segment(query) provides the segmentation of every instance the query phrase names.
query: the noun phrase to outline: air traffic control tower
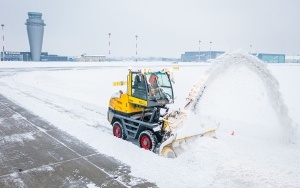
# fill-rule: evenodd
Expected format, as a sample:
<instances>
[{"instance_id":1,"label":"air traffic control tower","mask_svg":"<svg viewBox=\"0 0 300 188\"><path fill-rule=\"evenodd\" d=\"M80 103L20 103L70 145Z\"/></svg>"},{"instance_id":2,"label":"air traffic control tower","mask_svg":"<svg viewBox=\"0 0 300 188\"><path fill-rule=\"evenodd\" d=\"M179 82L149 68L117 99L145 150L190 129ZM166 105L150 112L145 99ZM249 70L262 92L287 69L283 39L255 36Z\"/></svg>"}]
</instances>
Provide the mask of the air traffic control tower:
<instances>
[{"instance_id":1,"label":"air traffic control tower","mask_svg":"<svg viewBox=\"0 0 300 188\"><path fill-rule=\"evenodd\" d=\"M43 42L44 26L46 25L42 19L42 13L34 12L28 12L28 18L25 24L26 26L27 24L27 30L30 47L31 57L32 61L40 61L41 57L42 44Z\"/></svg>"}]
</instances>

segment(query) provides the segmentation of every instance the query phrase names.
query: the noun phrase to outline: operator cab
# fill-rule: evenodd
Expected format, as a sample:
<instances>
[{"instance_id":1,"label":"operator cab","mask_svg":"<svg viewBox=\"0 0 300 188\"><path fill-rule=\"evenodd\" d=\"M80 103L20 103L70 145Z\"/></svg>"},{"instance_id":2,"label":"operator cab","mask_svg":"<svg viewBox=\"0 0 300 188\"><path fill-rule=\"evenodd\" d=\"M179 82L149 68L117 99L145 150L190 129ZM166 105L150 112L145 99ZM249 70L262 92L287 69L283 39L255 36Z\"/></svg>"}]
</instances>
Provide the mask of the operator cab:
<instances>
[{"instance_id":1,"label":"operator cab","mask_svg":"<svg viewBox=\"0 0 300 188\"><path fill-rule=\"evenodd\" d=\"M132 90L131 91L131 96L138 99L142 100L143 101L138 104L145 104L141 106L144 106L150 107L157 106L164 106L165 104L169 104L174 102L173 90L172 86L168 72L159 71L157 72L131 72L131 84L128 89ZM135 101L137 100L132 100Z\"/></svg>"}]
</instances>

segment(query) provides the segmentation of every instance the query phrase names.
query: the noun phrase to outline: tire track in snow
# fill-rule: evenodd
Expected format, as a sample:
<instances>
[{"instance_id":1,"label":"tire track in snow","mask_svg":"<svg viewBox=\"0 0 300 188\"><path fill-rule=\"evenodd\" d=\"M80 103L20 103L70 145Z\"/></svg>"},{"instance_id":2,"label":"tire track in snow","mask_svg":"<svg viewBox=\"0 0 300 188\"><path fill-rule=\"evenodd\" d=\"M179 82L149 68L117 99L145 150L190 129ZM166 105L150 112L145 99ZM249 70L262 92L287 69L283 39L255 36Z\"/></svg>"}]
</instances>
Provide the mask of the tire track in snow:
<instances>
[{"instance_id":1,"label":"tire track in snow","mask_svg":"<svg viewBox=\"0 0 300 188\"><path fill-rule=\"evenodd\" d=\"M34 95L22 90L17 87L13 87L2 82L0 82L0 85L13 91L18 93L18 95L21 95L27 98L29 98L43 104L48 107L54 110L65 114L73 119L76 119L76 121L81 122L88 126L94 127L102 131L107 133L112 134L111 131L110 126L106 125L101 125L97 120L99 119L93 119L90 117L106 116L106 113L102 113L99 109L97 109L91 105L78 101L74 99L64 98L60 96L58 97L52 94L48 94L46 95L50 97L47 99L39 97L37 96L39 95ZM43 92L33 88L36 94ZM63 107L65 106L74 106L76 107L70 108ZM81 114L88 114L90 115L86 117ZM59 104L63 104L65 105L63 106L61 105ZM45 96L43 93L42 96ZM106 122L101 122L104 123L108 123ZM55 101L56 103L52 102ZM102 118L105 119L107 118Z\"/></svg>"}]
</instances>

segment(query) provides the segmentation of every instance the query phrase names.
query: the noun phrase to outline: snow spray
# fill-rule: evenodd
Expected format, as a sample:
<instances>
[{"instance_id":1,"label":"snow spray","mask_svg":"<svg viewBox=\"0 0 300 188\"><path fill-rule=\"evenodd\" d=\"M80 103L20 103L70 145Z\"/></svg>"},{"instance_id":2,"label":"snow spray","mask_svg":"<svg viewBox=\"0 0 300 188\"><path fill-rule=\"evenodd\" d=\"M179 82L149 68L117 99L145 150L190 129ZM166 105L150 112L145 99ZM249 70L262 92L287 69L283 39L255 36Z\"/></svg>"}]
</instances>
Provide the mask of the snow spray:
<instances>
[{"instance_id":1,"label":"snow spray","mask_svg":"<svg viewBox=\"0 0 300 188\"><path fill-rule=\"evenodd\" d=\"M196 112L198 101L202 94L202 92L194 92L200 87L204 87L208 86L221 74L230 67L243 65L256 74L263 83L266 88L267 94L270 99L272 106L276 113L283 130L283 138L285 142L289 143L294 141L296 129L299 126L293 122L288 113L288 109L279 91L279 84L277 80L271 73L267 68L267 64L263 62L256 57L245 52L239 52L227 53L220 56L215 60L211 66L201 77L191 90L190 95L198 95L194 104L193 105L192 111Z\"/></svg>"}]
</instances>

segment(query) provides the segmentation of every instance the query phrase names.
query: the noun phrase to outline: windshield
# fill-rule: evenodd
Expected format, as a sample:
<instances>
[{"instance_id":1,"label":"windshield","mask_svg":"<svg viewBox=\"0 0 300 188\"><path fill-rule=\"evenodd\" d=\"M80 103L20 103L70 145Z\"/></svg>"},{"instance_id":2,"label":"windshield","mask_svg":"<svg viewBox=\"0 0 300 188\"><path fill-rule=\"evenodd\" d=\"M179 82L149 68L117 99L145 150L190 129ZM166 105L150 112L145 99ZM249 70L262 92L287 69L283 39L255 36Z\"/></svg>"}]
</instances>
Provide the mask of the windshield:
<instances>
[{"instance_id":1,"label":"windshield","mask_svg":"<svg viewBox=\"0 0 300 188\"><path fill-rule=\"evenodd\" d=\"M173 94L172 87L168 74L164 72L155 72L153 73L149 73L145 74L147 81L149 85L150 92L149 97L150 95L150 100L152 99L157 100L161 99L165 99L169 101L168 103L172 103L173 101Z\"/></svg>"}]
</instances>

